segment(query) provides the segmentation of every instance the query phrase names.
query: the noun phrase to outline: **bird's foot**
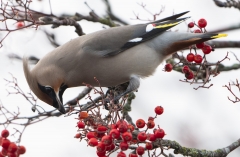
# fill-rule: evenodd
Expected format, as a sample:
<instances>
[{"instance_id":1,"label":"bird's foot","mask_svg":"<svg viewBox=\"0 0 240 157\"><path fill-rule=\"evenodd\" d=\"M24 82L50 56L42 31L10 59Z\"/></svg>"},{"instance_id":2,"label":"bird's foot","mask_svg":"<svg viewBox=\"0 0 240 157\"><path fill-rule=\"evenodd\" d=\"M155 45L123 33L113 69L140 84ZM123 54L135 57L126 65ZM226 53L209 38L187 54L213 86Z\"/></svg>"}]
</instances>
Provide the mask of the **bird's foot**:
<instances>
[{"instance_id":1,"label":"bird's foot","mask_svg":"<svg viewBox=\"0 0 240 157\"><path fill-rule=\"evenodd\" d=\"M106 110L109 110L111 106L112 107L116 105L118 110L119 109L121 108L119 104L119 99L122 97L117 97L119 96L116 97L112 100L111 100L108 98L103 99L105 100L104 106Z\"/></svg>"},{"instance_id":2,"label":"bird's foot","mask_svg":"<svg viewBox=\"0 0 240 157\"><path fill-rule=\"evenodd\" d=\"M109 98L105 98L104 101L104 106L106 110L109 110L110 99Z\"/></svg>"}]
</instances>

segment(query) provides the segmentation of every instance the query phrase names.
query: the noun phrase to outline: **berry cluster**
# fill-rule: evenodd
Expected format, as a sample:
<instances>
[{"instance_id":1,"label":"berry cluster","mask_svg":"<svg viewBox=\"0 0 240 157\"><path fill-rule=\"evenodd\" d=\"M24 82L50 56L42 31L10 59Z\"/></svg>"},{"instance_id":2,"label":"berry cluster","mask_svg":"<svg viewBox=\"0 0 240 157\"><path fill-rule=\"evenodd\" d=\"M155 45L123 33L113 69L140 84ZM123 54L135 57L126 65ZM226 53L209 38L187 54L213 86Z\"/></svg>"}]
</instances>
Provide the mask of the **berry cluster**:
<instances>
[{"instance_id":1,"label":"berry cluster","mask_svg":"<svg viewBox=\"0 0 240 157\"><path fill-rule=\"evenodd\" d=\"M79 120L77 124L79 131L75 136L75 138L86 139L89 146L96 148L96 154L100 157L107 157L112 153L116 151L120 150L117 155L117 157L126 157L125 151L132 148L133 152L129 154L129 157L135 157L142 156L146 150L153 150L154 148L153 142L162 139L165 135L164 130L158 127L155 127L155 123L154 120L157 116L162 114L164 110L160 105L155 108L156 117L149 117L147 123L142 119L138 119L135 124L131 124L121 118L120 119L116 119L116 123L111 122L115 119L111 119L108 123L98 122L96 118L94 118L95 115L84 112L79 112ZM153 129L151 133L146 131ZM143 130L138 130L143 128L147 128Z\"/></svg>"},{"instance_id":2,"label":"berry cluster","mask_svg":"<svg viewBox=\"0 0 240 157\"><path fill-rule=\"evenodd\" d=\"M19 157L20 155L25 153L26 152L26 148L23 146L17 146L16 143L12 142L8 139L7 138L9 135L9 131L5 129L1 133L0 140L0 144L2 148L1 152L0 153L0 157Z\"/></svg>"},{"instance_id":3,"label":"berry cluster","mask_svg":"<svg viewBox=\"0 0 240 157\"><path fill-rule=\"evenodd\" d=\"M200 29L196 29L192 32L195 33L204 33L206 32L205 28L207 25L207 21L205 19L201 18L198 22L198 25L197 25L192 22L191 21L188 25L189 28L193 28L195 25ZM201 49L202 51L205 55L211 53L209 52L213 51L212 47L211 46L206 44L203 42L204 43L199 43L194 46L198 49ZM201 55L197 54L194 55L193 53L189 53L187 56L187 59L189 62L202 63L203 57Z\"/></svg>"},{"instance_id":4,"label":"berry cluster","mask_svg":"<svg viewBox=\"0 0 240 157\"><path fill-rule=\"evenodd\" d=\"M199 29L195 29L192 33L204 33L206 32L205 28L207 25L207 21L205 19L201 18L198 22L198 25L193 22L190 22L188 25L189 28L194 28L192 27L197 26L198 28ZM195 54L191 53L191 52L187 55L186 60L189 62L187 63L191 63L195 62L197 64L201 64L203 60L204 57L203 56L199 54L198 55L196 51L195 50ZM212 47L203 42L204 43L199 43L193 46L191 49L193 48L194 50L199 49L201 49L204 55L206 55L214 51ZM194 78L194 74L187 65L186 65L182 67L182 71L185 75L186 79L190 80ZM172 70L174 66L171 64L169 63L165 65L164 70L167 72L173 71Z\"/></svg>"}]
</instances>

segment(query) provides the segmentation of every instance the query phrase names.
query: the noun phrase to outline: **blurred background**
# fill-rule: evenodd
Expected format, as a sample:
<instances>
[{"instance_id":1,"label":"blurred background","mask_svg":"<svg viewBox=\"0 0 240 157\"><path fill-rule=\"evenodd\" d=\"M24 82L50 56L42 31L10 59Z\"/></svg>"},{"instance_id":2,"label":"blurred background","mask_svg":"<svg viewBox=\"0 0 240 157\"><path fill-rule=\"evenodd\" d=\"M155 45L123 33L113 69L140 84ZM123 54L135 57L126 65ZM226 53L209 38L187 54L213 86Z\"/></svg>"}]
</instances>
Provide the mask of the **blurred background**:
<instances>
[{"instance_id":1,"label":"blurred background","mask_svg":"<svg viewBox=\"0 0 240 157\"><path fill-rule=\"evenodd\" d=\"M178 80L184 79L184 75L175 71L168 73L162 71L165 63L162 63L158 68L153 76L141 80L141 85L132 104L132 111L130 114L134 120L141 118L146 120L150 116L154 116L154 108L159 105L164 107L165 113L156 119L155 123L165 130L166 134L165 139L174 140L178 142L183 146L209 150L214 150L225 147L240 138L240 103L235 104L229 101L227 97L233 97L228 90L222 87L230 82L240 78L240 74L239 70L234 70L227 72L223 72L218 76L211 79L214 85L209 89L202 89L194 90L198 85L183 83ZM50 24L45 26L39 26L39 30L32 28L25 29L11 33L3 42L3 46L0 50L0 103L12 111L18 111L18 106L22 115L29 116L36 114L31 111L31 105L27 102L23 96L15 94L9 95L7 90L11 90L4 79L12 80L10 73L17 78L19 85L25 93L30 91L23 73L21 60L8 58L13 53L19 56L34 56L41 58L50 51L54 49L43 30L55 34L56 42L61 45L78 36L74 31L74 27L66 26L62 26L56 29L52 29ZM238 9L234 8L221 8L216 6L213 0L138 0L123 0L119 1L109 0L111 8L113 13L129 24L134 24L147 22L140 20L136 20L136 14L142 19L147 19L152 20L153 16L143 9L139 4L145 4L147 9L154 14L157 13L164 7L164 11L157 17L158 19L186 11L191 11L184 17L191 16L188 20L176 27L172 28L173 31L188 31L187 24L192 21L197 21L201 18L205 18L208 22L207 31L212 31L234 25L240 25L240 13ZM87 147L87 143L73 138L77 131L76 124L76 115L66 117L52 117L43 121L27 127L22 137L21 144L25 146L27 150L25 157L62 157L69 156L73 157L84 156L96 156L95 148ZM91 10L83 3L86 1L91 8L100 16L105 17L107 8L102 0L51 0L51 10L48 0L39 0L31 3L31 8L35 10L50 14L52 9L52 14L59 16L63 14L73 15L77 12L84 15L88 15ZM208 59L214 63L224 58L228 52L234 52L240 58L240 48L222 48L215 51L209 55ZM101 24L83 20L79 22L86 34L107 28L109 27ZM78 95L84 87L67 89L63 96L63 99L65 103ZM240 41L240 29L227 32L219 32L228 34L227 38L217 39L219 40ZM229 66L238 62L232 53L229 53L230 60L226 60L222 63ZM227 155L230 157L236 157L240 156L240 148ZM53 109L39 100L37 103L47 110ZM4 32L0 32L0 40L4 36ZM82 99L79 104L86 102L88 100ZM12 133L14 128L9 128ZM239 96L239 91L235 91ZM1 131L4 126L0 126ZM14 136L9 138L14 140Z\"/></svg>"}]
</instances>

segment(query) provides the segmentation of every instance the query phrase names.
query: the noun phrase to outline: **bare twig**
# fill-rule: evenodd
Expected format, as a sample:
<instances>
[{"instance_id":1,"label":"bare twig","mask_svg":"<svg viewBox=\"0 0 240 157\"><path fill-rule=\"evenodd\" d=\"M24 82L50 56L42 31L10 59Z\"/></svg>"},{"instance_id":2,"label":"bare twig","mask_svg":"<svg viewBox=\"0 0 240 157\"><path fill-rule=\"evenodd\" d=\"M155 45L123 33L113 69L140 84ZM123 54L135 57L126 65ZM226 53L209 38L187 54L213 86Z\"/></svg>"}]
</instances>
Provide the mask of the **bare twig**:
<instances>
[{"instance_id":1,"label":"bare twig","mask_svg":"<svg viewBox=\"0 0 240 157\"><path fill-rule=\"evenodd\" d=\"M231 52L239 63L240 63L240 61L236 54L233 52Z\"/></svg>"},{"instance_id":2,"label":"bare twig","mask_svg":"<svg viewBox=\"0 0 240 157\"><path fill-rule=\"evenodd\" d=\"M223 87L226 87L230 93L234 96L235 100L231 99L230 98L229 96L228 98L229 100L234 103L240 102L240 97L235 94L232 90L232 86L237 88L240 94L240 85L238 81L238 79L236 79L236 84L234 81L231 85L230 81L228 85L224 85Z\"/></svg>"},{"instance_id":3,"label":"bare twig","mask_svg":"<svg viewBox=\"0 0 240 157\"><path fill-rule=\"evenodd\" d=\"M92 88L86 87L82 92L78 94L78 96L71 100L66 103L67 104L71 105L72 106L77 104L80 99L84 98L87 94L91 92Z\"/></svg>"},{"instance_id":4,"label":"bare twig","mask_svg":"<svg viewBox=\"0 0 240 157\"><path fill-rule=\"evenodd\" d=\"M161 15L160 14L165 10L165 7L163 6L161 6L161 8L158 13L153 13L147 9L146 5L142 3L140 4L139 2L138 5L140 5L144 10L145 11L151 15L152 16L152 20L148 19L143 19L139 17L139 15L134 12L135 18L133 19L132 17L132 20L136 20L147 21L153 21L157 20L157 17Z\"/></svg>"},{"instance_id":5,"label":"bare twig","mask_svg":"<svg viewBox=\"0 0 240 157\"><path fill-rule=\"evenodd\" d=\"M111 19L120 23L124 25L128 25L128 23L122 19L120 18L112 12L112 10L111 6L109 2L109 0L102 0L104 1L107 8L107 13Z\"/></svg>"}]
</instances>

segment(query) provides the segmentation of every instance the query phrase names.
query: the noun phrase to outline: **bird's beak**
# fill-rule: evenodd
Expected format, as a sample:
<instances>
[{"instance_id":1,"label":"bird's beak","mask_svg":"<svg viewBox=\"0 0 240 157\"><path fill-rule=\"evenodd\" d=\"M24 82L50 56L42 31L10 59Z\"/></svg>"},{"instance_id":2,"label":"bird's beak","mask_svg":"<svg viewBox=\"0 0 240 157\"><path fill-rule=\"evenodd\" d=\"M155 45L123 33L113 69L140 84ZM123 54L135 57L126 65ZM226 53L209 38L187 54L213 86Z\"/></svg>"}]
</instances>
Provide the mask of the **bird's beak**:
<instances>
[{"instance_id":1,"label":"bird's beak","mask_svg":"<svg viewBox=\"0 0 240 157\"><path fill-rule=\"evenodd\" d=\"M56 95L53 100L53 107L54 107L59 110L62 114L65 114L66 112L64 107L58 96L57 92Z\"/></svg>"}]
</instances>

